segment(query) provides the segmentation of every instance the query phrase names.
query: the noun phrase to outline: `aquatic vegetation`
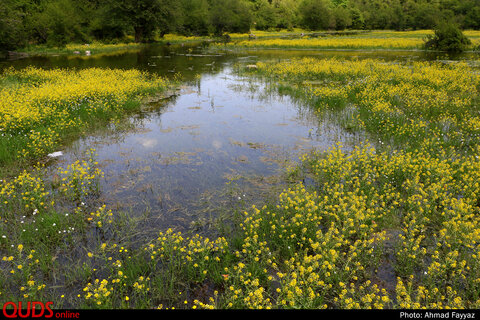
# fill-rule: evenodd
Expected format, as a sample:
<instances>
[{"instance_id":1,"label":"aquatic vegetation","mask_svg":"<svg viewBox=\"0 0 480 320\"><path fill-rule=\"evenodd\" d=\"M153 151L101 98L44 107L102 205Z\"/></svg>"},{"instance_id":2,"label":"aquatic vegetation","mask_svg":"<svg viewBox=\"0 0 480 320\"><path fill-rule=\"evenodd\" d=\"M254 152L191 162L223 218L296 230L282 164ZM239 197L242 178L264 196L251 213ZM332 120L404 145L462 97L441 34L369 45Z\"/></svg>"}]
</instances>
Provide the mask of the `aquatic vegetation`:
<instances>
[{"instance_id":1,"label":"aquatic vegetation","mask_svg":"<svg viewBox=\"0 0 480 320\"><path fill-rule=\"evenodd\" d=\"M71 43L66 45L64 49L71 53L78 52L84 55L87 50L91 54L102 53L112 51L122 50L137 49L142 45L137 43L132 42L126 43L106 43L98 42L94 41L94 42L86 44L75 44Z\"/></svg>"},{"instance_id":2,"label":"aquatic vegetation","mask_svg":"<svg viewBox=\"0 0 480 320\"><path fill-rule=\"evenodd\" d=\"M266 75L282 82L288 81L311 102L318 111L335 109L339 110L346 109L354 116L349 117L350 126L375 133L381 141L388 141L406 148L424 148L436 153L453 149L458 151L473 152L477 148L478 136L477 116L478 110L478 86L480 78L474 67L462 62L447 64L436 62L389 63L379 60L369 59L357 60L323 59L306 58L276 63L258 63L254 73Z\"/></svg>"},{"instance_id":3,"label":"aquatic vegetation","mask_svg":"<svg viewBox=\"0 0 480 320\"><path fill-rule=\"evenodd\" d=\"M322 250L320 261L329 266L320 276L323 289L306 286L297 290L307 307L314 301L334 302L334 307L378 308L385 307L416 308L475 308L478 304L477 290L478 276L475 269L478 246L479 161L478 136L475 125L467 125L478 113L478 87L480 80L477 70L464 63L445 64L437 62L390 63L379 60L347 60L307 58L268 63L257 63L257 68L245 71L263 76L284 87L289 85L319 112L348 110L354 128L370 132L379 142L377 148L367 144L345 153L340 145L325 153L316 152L302 157L304 172L315 181L316 188L308 190L301 184L283 193L271 220L272 208L261 210L259 218L264 226L271 225L261 234L269 239L269 247L274 252L279 250L298 263L294 266L285 259L285 267L290 265L289 274L295 275L296 268L319 270L319 263L312 264L318 249ZM369 293L354 297L360 283L368 283ZM285 303L295 304L295 290L287 291ZM384 280L378 270L387 266L393 271ZM289 277L296 286L298 279ZM270 241L281 245L273 247ZM328 296L334 290L338 295ZM286 213L292 217L286 221Z\"/></svg>"},{"instance_id":4,"label":"aquatic vegetation","mask_svg":"<svg viewBox=\"0 0 480 320\"><path fill-rule=\"evenodd\" d=\"M208 40L211 38L207 36L187 36L176 34L169 33L162 36L164 37L159 39L159 40L168 42L172 43L181 42L202 41Z\"/></svg>"},{"instance_id":5,"label":"aquatic vegetation","mask_svg":"<svg viewBox=\"0 0 480 320\"><path fill-rule=\"evenodd\" d=\"M88 159L82 161L78 160L71 164L64 170L60 167L59 171L59 186L58 188L62 194L72 200L79 202L86 201L85 196L98 192L99 188L98 181L99 178L103 177L102 171L95 166L99 164L94 159L91 154ZM94 152L94 150L89 150L89 153Z\"/></svg>"},{"instance_id":6,"label":"aquatic vegetation","mask_svg":"<svg viewBox=\"0 0 480 320\"><path fill-rule=\"evenodd\" d=\"M82 208L71 211L58 203L63 201L61 195L69 187L75 188L74 180L78 178L71 172L72 168L60 169L67 176L63 181L64 185L61 190L47 180L44 166L37 166L32 172L24 171L17 177L2 180L0 184L0 209L2 213L0 223L0 250L3 255L0 271L0 283L2 283L2 290L0 296L2 300L7 299L20 288L19 298L44 299L45 287L50 275L51 270L56 268L56 261L58 253L75 242L76 232L85 229L87 221ZM99 179L99 171L95 170L89 177L81 177L84 183L90 183ZM86 206L83 202L80 206Z\"/></svg>"},{"instance_id":7,"label":"aquatic vegetation","mask_svg":"<svg viewBox=\"0 0 480 320\"><path fill-rule=\"evenodd\" d=\"M232 40L249 39L256 38L254 39L263 38L279 37L298 36L302 34L307 34L311 32L304 29L298 28L292 28L291 30L283 29L275 31L257 30L252 30L248 33L228 33Z\"/></svg>"}]
</instances>

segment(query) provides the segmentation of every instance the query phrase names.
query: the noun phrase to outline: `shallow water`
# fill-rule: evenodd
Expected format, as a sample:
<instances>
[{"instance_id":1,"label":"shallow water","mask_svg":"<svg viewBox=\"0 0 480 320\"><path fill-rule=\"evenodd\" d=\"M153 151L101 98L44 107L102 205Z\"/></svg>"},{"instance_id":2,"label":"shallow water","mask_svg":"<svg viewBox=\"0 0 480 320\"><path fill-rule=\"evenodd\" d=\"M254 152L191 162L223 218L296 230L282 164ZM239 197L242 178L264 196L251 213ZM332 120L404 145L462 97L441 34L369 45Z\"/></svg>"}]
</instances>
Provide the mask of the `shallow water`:
<instances>
[{"instance_id":1,"label":"shallow water","mask_svg":"<svg viewBox=\"0 0 480 320\"><path fill-rule=\"evenodd\" d=\"M314 56L355 58L412 59L425 59L422 52L384 52L288 50L213 51L201 46L146 46L140 50L115 54L84 56L58 56L40 57L0 62L0 69L9 66L20 68L30 65L46 68L84 68L88 67L117 68L136 68L170 77L179 73L184 84L175 96L165 101L153 103L142 112L128 119L134 129L94 133L75 142L63 151L63 155L51 167L65 166L81 157L88 148L96 148L99 164L105 175L101 182L101 201L111 207L147 217L142 227L145 232L172 227L183 229L208 227L216 218L227 217L234 211L261 204L274 189L284 187L279 175L287 164L297 161L299 155L313 149L326 150L338 142L351 147L364 139L363 135L349 133L340 128L329 116L321 118L306 106L301 106L290 98L269 90L260 80L239 77L235 72L235 65L252 64L263 59L283 59L299 56Z\"/></svg>"},{"instance_id":2,"label":"shallow water","mask_svg":"<svg viewBox=\"0 0 480 320\"><path fill-rule=\"evenodd\" d=\"M339 141L357 141L359 137L345 132L334 124L320 119L308 108L303 108L287 97L281 97L266 90L263 85L252 80L240 78L234 74L231 66L227 64L222 71L212 74L204 73L195 85L182 87L177 96L155 110L132 118L136 129L113 136L91 136L78 141L57 164L63 166L81 156L88 147L96 148L100 165L105 174L102 184L102 200L109 205L142 214L148 211L150 219L148 225L154 229L173 226L187 228L193 223L204 225L220 215L228 208L242 208L246 205L257 204L273 185L280 183L274 178L285 165L296 160L301 153L307 152L312 148L327 149Z\"/></svg>"}]
</instances>

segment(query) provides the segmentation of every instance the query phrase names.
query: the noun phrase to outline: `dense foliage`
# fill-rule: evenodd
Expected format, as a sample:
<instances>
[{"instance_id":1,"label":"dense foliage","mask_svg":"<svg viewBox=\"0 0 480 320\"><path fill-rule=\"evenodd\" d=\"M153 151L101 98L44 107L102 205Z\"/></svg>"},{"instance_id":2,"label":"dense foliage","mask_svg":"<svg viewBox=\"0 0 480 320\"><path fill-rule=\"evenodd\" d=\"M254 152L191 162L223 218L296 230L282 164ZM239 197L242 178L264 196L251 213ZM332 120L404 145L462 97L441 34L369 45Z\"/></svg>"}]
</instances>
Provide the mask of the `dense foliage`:
<instances>
[{"instance_id":1,"label":"dense foliage","mask_svg":"<svg viewBox=\"0 0 480 320\"><path fill-rule=\"evenodd\" d=\"M461 52L465 50L467 46L471 44L471 40L466 37L456 26L450 23L442 23L434 29L434 36L428 36L425 45L427 49L431 49L444 51L455 52Z\"/></svg>"},{"instance_id":2,"label":"dense foliage","mask_svg":"<svg viewBox=\"0 0 480 320\"><path fill-rule=\"evenodd\" d=\"M132 39L136 42L150 41L167 33L174 32L186 35L198 35L221 34L225 32L248 32L252 29L263 30L299 27L312 30L373 29L392 29L396 30L417 29L431 29L440 21L448 20L458 24L461 29L480 29L480 0L300 0L143 0L139 1L131 0L77 0L1 0L0 5L0 50L11 50L22 47L29 43L59 46L71 42L87 42L92 40L115 41Z\"/></svg>"}]
</instances>

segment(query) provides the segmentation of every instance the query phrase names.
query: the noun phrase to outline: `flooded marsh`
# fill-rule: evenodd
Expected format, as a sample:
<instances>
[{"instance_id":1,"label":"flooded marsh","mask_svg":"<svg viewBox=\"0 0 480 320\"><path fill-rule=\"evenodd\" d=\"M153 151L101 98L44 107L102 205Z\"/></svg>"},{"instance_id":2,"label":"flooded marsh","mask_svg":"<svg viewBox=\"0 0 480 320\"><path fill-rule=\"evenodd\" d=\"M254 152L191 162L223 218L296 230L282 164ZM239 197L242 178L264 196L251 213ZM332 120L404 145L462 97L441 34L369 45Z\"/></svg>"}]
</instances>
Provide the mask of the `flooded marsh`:
<instances>
[{"instance_id":1,"label":"flooded marsh","mask_svg":"<svg viewBox=\"0 0 480 320\"><path fill-rule=\"evenodd\" d=\"M227 46L188 43L184 45L151 45L119 53L47 56L1 61L1 92L2 165L19 170L5 170L0 182L0 272L0 300L52 300L57 308L336 308L478 308L479 209L478 115L479 87L478 58L472 53L455 57L432 57L421 51L342 51L243 49Z\"/></svg>"}]
</instances>

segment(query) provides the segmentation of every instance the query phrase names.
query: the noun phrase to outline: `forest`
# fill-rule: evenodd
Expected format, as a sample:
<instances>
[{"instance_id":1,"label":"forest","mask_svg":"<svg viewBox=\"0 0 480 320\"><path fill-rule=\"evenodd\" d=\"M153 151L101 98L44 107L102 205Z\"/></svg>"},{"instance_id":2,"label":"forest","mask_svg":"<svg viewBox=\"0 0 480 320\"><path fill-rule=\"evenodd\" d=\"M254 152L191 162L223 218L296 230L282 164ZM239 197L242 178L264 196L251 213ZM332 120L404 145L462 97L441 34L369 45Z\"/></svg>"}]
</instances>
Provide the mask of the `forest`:
<instances>
[{"instance_id":1,"label":"forest","mask_svg":"<svg viewBox=\"0 0 480 320\"><path fill-rule=\"evenodd\" d=\"M268 30L302 28L306 30L379 30L383 29L400 30L433 29L438 22L447 21L457 24L461 29L480 29L480 0L277 0L80 0L1 0L0 5L0 51L19 49L32 44L44 44L54 46L60 46L70 43L84 43L96 40L110 43L118 41L150 42L160 39L167 33L186 35L204 36L238 32L244 33L253 30Z\"/></svg>"}]
</instances>

